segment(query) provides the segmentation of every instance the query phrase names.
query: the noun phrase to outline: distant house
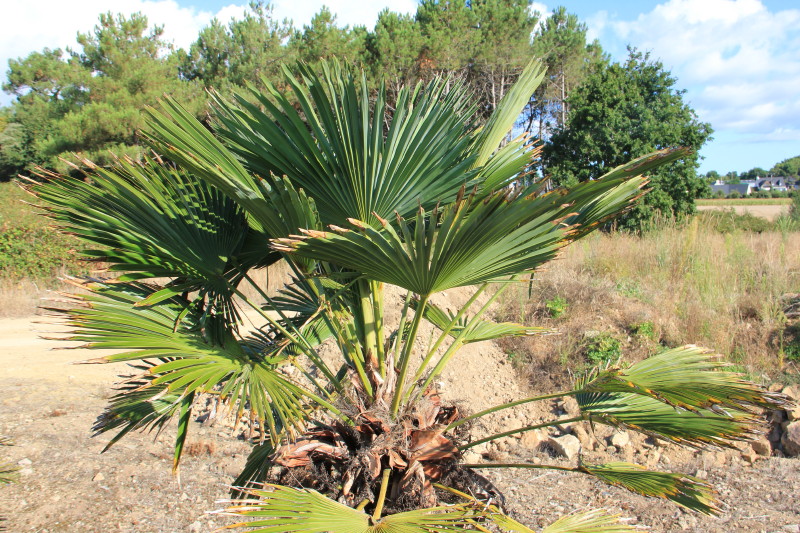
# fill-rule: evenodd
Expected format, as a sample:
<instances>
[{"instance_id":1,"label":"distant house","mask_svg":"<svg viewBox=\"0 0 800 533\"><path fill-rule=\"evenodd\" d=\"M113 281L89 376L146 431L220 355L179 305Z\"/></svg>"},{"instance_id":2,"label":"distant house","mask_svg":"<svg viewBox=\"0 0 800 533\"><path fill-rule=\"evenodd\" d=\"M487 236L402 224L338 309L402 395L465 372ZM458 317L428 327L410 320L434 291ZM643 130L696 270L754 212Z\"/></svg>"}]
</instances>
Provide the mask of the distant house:
<instances>
[{"instance_id":1,"label":"distant house","mask_svg":"<svg viewBox=\"0 0 800 533\"><path fill-rule=\"evenodd\" d=\"M726 196L735 191L742 196L746 196L758 191L783 192L800 189L800 184L796 178L777 177L757 177L751 180L742 180L736 184L729 184L719 180L711 185L712 193L716 195L720 191Z\"/></svg>"},{"instance_id":2,"label":"distant house","mask_svg":"<svg viewBox=\"0 0 800 533\"><path fill-rule=\"evenodd\" d=\"M731 184L725 183L718 179L711 187L713 193L716 194L720 191L727 197L731 192L737 192L742 196L746 196L753 192L753 184L748 182L741 182L737 184Z\"/></svg>"},{"instance_id":3,"label":"distant house","mask_svg":"<svg viewBox=\"0 0 800 533\"><path fill-rule=\"evenodd\" d=\"M757 190L766 191L786 192L786 191L798 189L798 184L796 179L783 177L769 177L763 178L757 177L756 181L757 183Z\"/></svg>"}]
</instances>

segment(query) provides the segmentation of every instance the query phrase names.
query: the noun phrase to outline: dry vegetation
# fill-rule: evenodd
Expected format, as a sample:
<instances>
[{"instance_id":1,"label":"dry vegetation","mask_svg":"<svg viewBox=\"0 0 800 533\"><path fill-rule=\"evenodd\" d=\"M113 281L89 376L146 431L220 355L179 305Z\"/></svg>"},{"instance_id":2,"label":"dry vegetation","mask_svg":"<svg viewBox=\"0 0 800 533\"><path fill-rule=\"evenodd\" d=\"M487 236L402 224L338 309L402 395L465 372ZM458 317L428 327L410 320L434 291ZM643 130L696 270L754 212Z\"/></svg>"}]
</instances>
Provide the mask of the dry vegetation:
<instances>
[{"instance_id":1,"label":"dry vegetation","mask_svg":"<svg viewBox=\"0 0 800 533\"><path fill-rule=\"evenodd\" d=\"M506 298L502 310L504 318L549 325L559 331L557 335L510 340L503 346L517 364L528 372L535 388L545 389L566 377L564 370L579 372L589 359L613 359L620 350L626 359L637 360L664 347L692 343L713 348L757 380L797 381L798 368L793 330L784 311L792 302L800 280L800 232L735 232L724 235L701 224L699 217L685 227L668 227L640 236L617 234L598 234L571 247L529 286L520 287L515 295Z\"/></svg>"}]
</instances>

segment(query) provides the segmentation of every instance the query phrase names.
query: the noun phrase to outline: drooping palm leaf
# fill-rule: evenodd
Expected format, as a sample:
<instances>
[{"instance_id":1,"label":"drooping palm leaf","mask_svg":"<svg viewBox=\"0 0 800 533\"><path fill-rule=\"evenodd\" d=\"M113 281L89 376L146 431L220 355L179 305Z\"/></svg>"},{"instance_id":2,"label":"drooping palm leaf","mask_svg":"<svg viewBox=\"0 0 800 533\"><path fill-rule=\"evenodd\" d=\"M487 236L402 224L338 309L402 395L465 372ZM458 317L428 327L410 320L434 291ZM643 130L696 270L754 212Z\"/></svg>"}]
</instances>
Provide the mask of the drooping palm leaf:
<instances>
[{"instance_id":1,"label":"drooping palm leaf","mask_svg":"<svg viewBox=\"0 0 800 533\"><path fill-rule=\"evenodd\" d=\"M228 508L226 512L230 514L252 517L253 521L234 524L227 528L246 528L253 533L440 533L475 531L472 525L474 520L482 518L487 512L471 504L464 504L423 509L389 515L374 521L362 511L345 506L314 491L269 484L265 486L265 490L248 491L261 499L256 502L241 501L241 505Z\"/></svg>"},{"instance_id":2,"label":"drooping palm leaf","mask_svg":"<svg viewBox=\"0 0 800 533\"><path fill-rule=\"evenodd\" d=\"M473 322L461 339L463 344L510 337L529 336L546 332L546 328L527 326L510 322L497 323L480 319ZM453 328L448 328L455 318L455 314L428 302L424 311L424 318L441 330L449 329L449 334L453 337L459 336L472 320L472 317L463 316L457 320ZM411 306L416 310L418 300L414 299Z\"/></svg>"},{"instance_id":3,"label":"drooping palm leaf","mask_svg":"<svg viewBox=\"0 0 800 533\"><path fill-rule=\"evenodd\" d=\"M198 328L197 313L190 311L176 329L177 317L185 312L190 303L173 298L153 307L134 307L136 303L152 295L152 289L138 284L93 284L93 294L82 297L89 306L69 311L70 323L76 329L70 340L87 342L86 347L126 350L103 358L100 362L116 362L159 358L163 360L148 371L153 377L149 387L164 387L163 394L176 394L181 398L191 393L217 391L221 397L242 409L246 407L261 424L267 426L274 439L282 428L303 429L310 410L320 406L332 407L323 400L283 377L270 360L271 353L260 353L251 349L246 342L238 339L218 320L205 321L203 329Z\"/></svg>"},{"instance_id":4,"label":"drooping palm leaf","mask_svg":"<svg viewBox=\"0 0 800 533\"><path fill-rule=\"evenodd\" d=\"M593 476L609 484L623 487L633 492L652 497L666 498L689 509L706 514L716 514L720 511L716 504L713 491L707 483L691 476L674 473L649 471L635 464L620 462L601 465L581 465L577 470Z\"/></svg>"},{"instance_id":5,"label":"drooping palm leaf","mask_svg":"<svg viewBox=\"0 0 800 533\"><path fill-rule=\"evenodd\" d=\"M698 447L703 445L732 446L732 441L753 439L758 433L758 417L750 413L738 410L728 410L724 412L717 412L705 409L694 411L678 409L650 397L627 393L587 393L574 395L580 408L590 421L604 423L627 428L680 443Z\"/></svg>"},{"instance_id":6,"label":"drooping palm leaf","mask_svg":"<svg viewBox=\"0 0 800 533\"><path fill-rule=\"evenodd\" d=\"M574 513L563 517L545 528L541 533L628 533L637 529L619 521L618 515L611 515L599 510L592 510L590 511Z\"/></svg>"},{"instance_id":7,"label":"drooping palm leaf","mask_svg":"<svg viewBox=\"0 0 800 533\"><path fill-rule=\"evenodd\" d=\"M285 175L316 200L324 224L343 224L348 217L374 222L373 213L385 218L399 214L409 216L421 205L428 210L438 203L451 201L475 173L468 171L475 161L468 148L472 142L471 127L464 119L471 114L466 92L457 84L448 90L445 80L434 80L426 87L404 88L399 92L393 113L389 113L383 88L372 103L365 78L335 64L323 63L321 76L301 64L296 74L286 69L283 74L300 109L292 104L290 97L280 92L267 82L268 96L252 87L248 95L238 97L235 104L217 97L218 123L217 132L251 171L259 175ZM386 131L384 119L389 121Z\"/></svg>"}]
</instances>

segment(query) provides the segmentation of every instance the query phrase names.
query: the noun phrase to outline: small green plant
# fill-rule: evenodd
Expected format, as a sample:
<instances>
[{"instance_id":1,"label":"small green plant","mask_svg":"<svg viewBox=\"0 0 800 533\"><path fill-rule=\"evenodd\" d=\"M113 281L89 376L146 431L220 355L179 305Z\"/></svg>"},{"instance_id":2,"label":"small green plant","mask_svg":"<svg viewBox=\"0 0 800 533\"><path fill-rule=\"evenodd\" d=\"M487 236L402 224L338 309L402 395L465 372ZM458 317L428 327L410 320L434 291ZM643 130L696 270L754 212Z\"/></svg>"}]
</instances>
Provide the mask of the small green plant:
<instances>
[{"instance_id":1,"label":"small green plant","mask_svg":"<svg viewBox=\"0 0 800 533\"><path fill-rule=\"evenodd\" d=\"M635 335L639 337L644 338L651 340L656 340L656 335L654 323L650 321L645 321L631 325L631 332Z\"/></svg>"},{"instance_id":2,"label":"small green plant","mask_svg":"<svg viewBox=\"0 0 800 533\"><path fill-rule=\"evenodd\" d=\"M639 299L639 300L643 299L644 294L637 281L629 279L621 279L616 284L616 290L621 294L629 298Z\"/></svg>"},{"instance_id":3,"label":"small green plant","mask_svg":"<svg viewBox=\"0 0 800 533\"><path fill-rule=\"evenodd\" d=\"M546 302L545 306L551 318L558 318L564 314L568 308L568 304L565 298L557 296L552 299Z\"/></svg>"},{"instance_id":4,"label":"small green plant","mask_svg":"<svg viewBox=\"0 0 800 533\"><path fill-rule=\"evenodd\" d=\"M800 362L800 342L791 342L784 345L783 350L784 357L786 361L795 362Z\"/></svg>"},{"instance_id":5,"label":"small green plant","mask_svg":"<svg viewBox=\"0 0 800 533\"><path fill-rule=\"evenodd\" d=\"M621 344L619 340L610 333L600 333L591 337L585 348L585 355L589 363L593 365L604 365L618 360L621 355Z\"/></svg>"}]
</instances>

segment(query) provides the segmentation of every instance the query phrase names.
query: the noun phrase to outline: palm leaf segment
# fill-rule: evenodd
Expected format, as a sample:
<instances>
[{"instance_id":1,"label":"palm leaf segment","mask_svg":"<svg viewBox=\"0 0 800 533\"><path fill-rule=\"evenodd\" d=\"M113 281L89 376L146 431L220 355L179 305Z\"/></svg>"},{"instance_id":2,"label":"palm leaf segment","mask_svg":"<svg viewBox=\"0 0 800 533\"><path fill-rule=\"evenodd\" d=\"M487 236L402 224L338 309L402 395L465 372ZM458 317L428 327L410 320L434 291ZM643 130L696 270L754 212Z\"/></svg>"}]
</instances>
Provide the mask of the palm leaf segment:
<instances>
[{"instance_id":1,"label":"palm leaf segment","mask_svg":"<svg viewBox=\"0 0 800 533\"><path fill-rule=\"evenodd\" d=\"M752 410L760 408L773 408L781 404L780 396L770 394L758 385L745 381L737 374L725 371L722 363L708 351L694 346L687 346L666 351L637 363L626 369L613 368L600 371L583 379L575 396L581 409L592 420L623 426L678 442L696 445L730 446L730 440L748 440L758 431L758 417Z\"/></svg>"},{"instance_id":2,"label":"palm leaf segment","mask_svg":"<svg viewBox=\"0 0 800 533\"><path fill-rule=\"evenodd\" d=\"M535 335L546 332L546 328L527 326L510 322L497 323L480 319L473 322L471 318L463 316L457 319L451 328L450 324L456 319L456 315L429 302L423 312L425 319L442 331L448 331L450 336L455 338L459 337L464 344L502 338ZM419 300L415 298L412 302L412 308L417 309ZM463 332L466 327L467 331Z\"/></svg>"},{"instance_id":3,"label":"palm leaf segment","mask_svg":"<svg viewBox=\"0 0 800 533\"><path fill-rule=\"evenodd\" d=\"M250 517L252 521L237 523L226 527L233 529L246 528L253 533L448 533L454 532L489 531L483 524L493 526L496 530L508 533L534 533L534 531L505 515L494 505L486 505L467 495L461 494L468 502L398 513L378 518L370 516L362 511L345 506L312 490L303 490L277 485L266 485L264 490L252 490L249 495L257 497L258 501L234 501L235 505L225 510L227 514ZM542 533L622 533L632 531L630 527L619 524L615 517L595 511L570 515L545 528Z\"/></svg>"},{"instance_id":4,"label":"palm leaf segment","mask_svg":"<svg viewBox=\"0 0 800 533\"><path fill-rule=\"evenodd\" d=\"M124 385L94 429L99 432L122 428L109 446L132 429L161 426L172 416L189 408L193 394L203 392L216 394L242 412L246 407L263 428L269 428L273 440L284 430L304 429L311 410L322 407L335 409L323 399L286 379L278 370L278 365L287 357L281 353L290 344L275 337L267 346L263 338L237 339L221 320L207 320L199 328L199 313L190 309L190 302L176 298L163 301L159 306L135 307L153 293L153 289L140 284L91 285L93 293L83 297L86 306L69 311L69 324L77 329L69 339L87 343L86 347L124 350L120 353L105 357L97 362L158 360L141 368L146 372ZM175 448L180 452L185 434L180 434Z\"/></svg>"},{"instance_id":5,"label":"palm leaf segment","mask_svg":"<svg viewBox=\"0 0 800 533\"><path fill-rule=\"evenodd\" d=\"M254 231L248 225L243 212L234 201L188 174L156 160L146 158L142 163L120 160L111 168L94 168L91 181L48 175L49 181L46 185L33 185L33 192L50 205L46 208L49 215L66 229L96 246L83 254L111 264L109 270L124 271L119 281L152 278L168 278L172 280L165 289L151 296L145 304L156 304L160 299L196 291L198 301L208 299L209 308L236 317L232 299L234 288L241 279L241 266L246 269L275 262L280 255L256 248L256 242L265 240L265 236Z\"/></svg>"}]
</instances>

